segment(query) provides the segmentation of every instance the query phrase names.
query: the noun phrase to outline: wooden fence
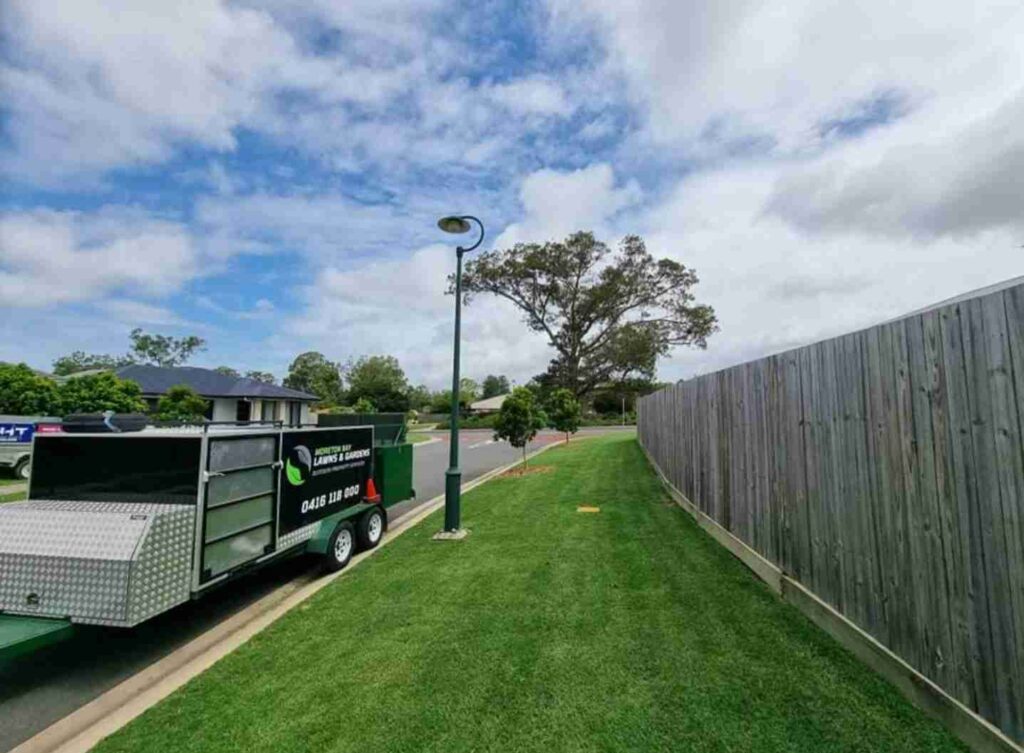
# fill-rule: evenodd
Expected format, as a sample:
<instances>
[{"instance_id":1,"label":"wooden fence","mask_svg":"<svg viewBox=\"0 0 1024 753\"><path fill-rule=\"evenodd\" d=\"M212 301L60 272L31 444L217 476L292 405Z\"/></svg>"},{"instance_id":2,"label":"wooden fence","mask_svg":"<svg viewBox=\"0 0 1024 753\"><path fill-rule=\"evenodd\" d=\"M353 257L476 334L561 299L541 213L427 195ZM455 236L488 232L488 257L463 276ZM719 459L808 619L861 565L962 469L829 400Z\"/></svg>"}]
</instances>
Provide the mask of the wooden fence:
<instances>
[{"instance_id":1,"label":"wooden fence","mask_svg":"<svg viewBox=\"0 0 1024 753\"><path fill-rule=\"evenodd\" d=\"M639 401L639 439L667 479L698 508L959 700L1018 741L1024 741L1024 384L1024 284L679 383Z\"/></svg>"}]
</instances>

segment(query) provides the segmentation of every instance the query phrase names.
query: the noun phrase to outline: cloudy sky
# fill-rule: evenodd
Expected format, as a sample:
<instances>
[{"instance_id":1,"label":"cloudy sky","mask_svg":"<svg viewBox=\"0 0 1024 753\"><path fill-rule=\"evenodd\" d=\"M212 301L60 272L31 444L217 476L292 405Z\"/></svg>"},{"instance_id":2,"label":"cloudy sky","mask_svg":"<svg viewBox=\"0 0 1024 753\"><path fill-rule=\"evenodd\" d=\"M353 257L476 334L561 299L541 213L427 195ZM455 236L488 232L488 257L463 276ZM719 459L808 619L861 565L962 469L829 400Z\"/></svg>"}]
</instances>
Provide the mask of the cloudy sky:
<instances>
[{"instance_id":1,"label":"cloudy sky","mask_svg":"<svg viewBox=\"0 0 1024 753\"><path fill-rule=\"evenodd\" d=\"M679 259L699 272L698 297L717 309L722 328L705 351L679 350L659 366L662 379L679 378L868 325L979 286L1024 274L1024 5L1005 2L831 1L552 0L460 3L441 0L4 0L0 16L0 358L44 367L67 351L124 352L129 329L201 334L210 344L198 363L283 372L295 353L314 348L337 360L381 351L396 354L412 380L440 388L449 374L452 299L442 294L454 253L434 220L452 211L478 214L488 226L487 248L592 229L607 240L641 233L654 253ZM474 377L503 372L520 381L544 369L551 353L505 305L478 298L466 312L464 371Z\"/></svg>"}]
</instances>

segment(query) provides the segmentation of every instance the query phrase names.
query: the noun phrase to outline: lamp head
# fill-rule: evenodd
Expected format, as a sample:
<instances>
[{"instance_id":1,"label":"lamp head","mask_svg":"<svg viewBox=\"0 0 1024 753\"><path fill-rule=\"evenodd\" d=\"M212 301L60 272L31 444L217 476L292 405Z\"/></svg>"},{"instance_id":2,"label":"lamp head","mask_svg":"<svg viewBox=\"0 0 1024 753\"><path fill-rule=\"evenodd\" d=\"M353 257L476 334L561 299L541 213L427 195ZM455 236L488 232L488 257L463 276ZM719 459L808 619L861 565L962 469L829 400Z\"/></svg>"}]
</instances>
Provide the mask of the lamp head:
<instances>
[{"instance_id":1,"label":"lamp head","mask_svg":"<svg viewBox=\"0 0 1024 753\"><path fill-rule=\"evenodd\" d=\"M437 224L439 228L445 232L455 234L462 234L468 232L471 228L470 224L465 218L457 216L448 216L439 219Z\"/></svg>"}]
</instances>

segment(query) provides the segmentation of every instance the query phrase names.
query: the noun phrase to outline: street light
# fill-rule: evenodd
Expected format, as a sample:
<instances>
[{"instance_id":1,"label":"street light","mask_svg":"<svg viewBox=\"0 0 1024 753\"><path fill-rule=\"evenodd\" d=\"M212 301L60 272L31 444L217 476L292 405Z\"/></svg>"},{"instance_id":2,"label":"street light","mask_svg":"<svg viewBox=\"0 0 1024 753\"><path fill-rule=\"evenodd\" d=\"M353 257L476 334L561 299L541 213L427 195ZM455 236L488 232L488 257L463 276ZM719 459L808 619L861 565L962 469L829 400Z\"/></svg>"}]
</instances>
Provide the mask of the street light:
<instances>
[{"instance_id":1,"label":"street light","mask_svg":"<svg viewBox=\"0 0 1024 753\"><path fill-rule=\"evenodd\" d=\"M457 268L455 282L455 321L451 412L450 421L450 464L446 472L445 485L445 517L443 534L447 537L461 538L464 534L460 529L460 509L461 471L459 467L458 423L459 419L460 371L461 300L462 255L479 247L484 237L484 228L482 222L476 217L465 215L443 217L437 223L439 228L447 233L464 234L471 229L470 220L479 226L480 235L474 244L468 247L456 246Z\"/></svg>"}]
</instances>

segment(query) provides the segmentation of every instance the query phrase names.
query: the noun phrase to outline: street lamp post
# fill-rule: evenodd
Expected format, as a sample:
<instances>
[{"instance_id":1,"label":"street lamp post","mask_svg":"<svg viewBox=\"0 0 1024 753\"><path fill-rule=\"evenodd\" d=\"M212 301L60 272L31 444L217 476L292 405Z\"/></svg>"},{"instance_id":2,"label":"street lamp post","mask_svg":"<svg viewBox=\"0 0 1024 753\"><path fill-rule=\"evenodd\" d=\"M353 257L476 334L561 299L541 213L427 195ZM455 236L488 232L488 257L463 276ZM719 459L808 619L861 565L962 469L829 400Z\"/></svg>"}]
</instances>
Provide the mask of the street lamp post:
<instances>
[{"instance_id":1,"label":"street lamp post","mask_svg":"<svg viewBox=\"0 0 1024 753\"><path fill-rule=\"evenodd\" d=\"M445 507L444 534L460 537L463 533L460 529L460 517L461 471L459 467L458 425L459 417L461 309L461 293L462 261L463 255L477 248L484 238L484 228L482 222L476 217L465 215L444 217L438 221L439 228L445 232L458 234L467 233L471 229L470 220L479 226L480 235L474 244L468 247L456 246L457 266L455 281L455 317L452 392L450 424L450 460L445 479Z\"/></svg>"}]
</instances>

